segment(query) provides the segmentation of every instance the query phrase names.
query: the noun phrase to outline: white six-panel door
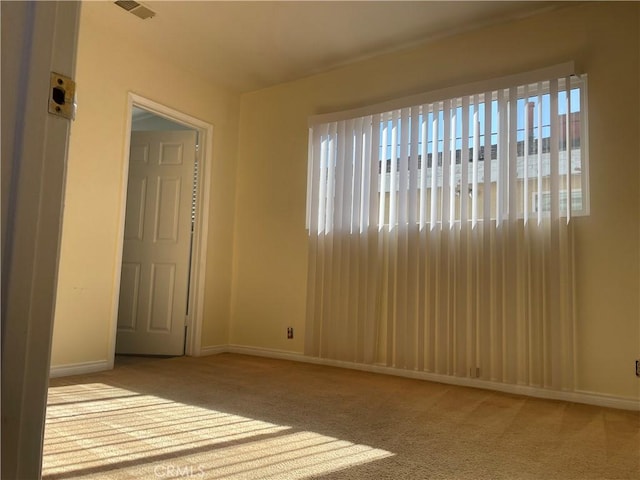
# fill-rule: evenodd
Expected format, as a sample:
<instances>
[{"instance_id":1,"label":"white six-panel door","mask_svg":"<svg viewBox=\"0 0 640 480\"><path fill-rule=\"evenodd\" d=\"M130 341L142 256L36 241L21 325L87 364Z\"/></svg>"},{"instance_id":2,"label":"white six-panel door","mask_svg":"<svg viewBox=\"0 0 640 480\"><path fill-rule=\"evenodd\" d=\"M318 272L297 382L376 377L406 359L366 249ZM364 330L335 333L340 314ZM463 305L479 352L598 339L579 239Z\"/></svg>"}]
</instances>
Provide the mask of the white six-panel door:
<instances>
[{"instance_id":1,"label":"white six-panel door","mask_svg":"<svg viewBox=\"0 0 640 480\"><path fill-rule=\"evenodd\" d=\"M196 131L177 131L173 132L131 132L129 172L116 344L116 353L164 355L183 355L184 346L191 235L191 207L196 141Z\"/></svg>"}]
</instances>

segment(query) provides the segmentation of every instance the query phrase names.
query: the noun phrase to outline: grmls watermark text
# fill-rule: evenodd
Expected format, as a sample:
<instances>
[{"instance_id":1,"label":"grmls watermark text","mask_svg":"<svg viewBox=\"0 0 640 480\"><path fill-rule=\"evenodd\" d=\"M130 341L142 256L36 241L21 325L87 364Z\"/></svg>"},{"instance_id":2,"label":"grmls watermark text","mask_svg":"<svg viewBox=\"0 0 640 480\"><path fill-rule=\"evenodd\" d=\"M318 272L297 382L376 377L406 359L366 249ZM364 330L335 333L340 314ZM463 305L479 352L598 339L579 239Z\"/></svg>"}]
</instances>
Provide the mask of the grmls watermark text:
<instances>
[{"instance_id":1,"label":"grmls watermark text","mask_svg":"<svg viewBox=\"0 0 640 480\"><path fill-rule=\"evenodd\" d=\"M156 478L204 478L205 474L204 466L200 465L195 466L193 465L186 465L165 464L161 465L157 465L154 469L154 474Z\"/></svg>"}]
</instances>

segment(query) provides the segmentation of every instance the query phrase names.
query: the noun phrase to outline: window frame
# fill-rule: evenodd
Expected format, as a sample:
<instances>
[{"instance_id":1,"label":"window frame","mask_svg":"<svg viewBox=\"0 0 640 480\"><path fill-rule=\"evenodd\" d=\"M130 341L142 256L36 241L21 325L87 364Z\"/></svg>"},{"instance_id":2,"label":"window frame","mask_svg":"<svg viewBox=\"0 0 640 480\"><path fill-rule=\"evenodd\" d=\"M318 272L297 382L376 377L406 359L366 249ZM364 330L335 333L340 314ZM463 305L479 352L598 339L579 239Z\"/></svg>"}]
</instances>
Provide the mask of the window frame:
<instances>
[{"instance_id":1,"label":"window frame","mask_svg":"<svg viewBox=\"0 0 640 480\"><path fill-rule=\"evenodd\" d=\"M461 106L468 109L475 104L480 112L480 105L486 105L484 100L487 94L491 94L491 103L496 102L499 96L503 96L501 103L497 103L497 108L502 110L499 114L500 122L508 121L506 113L513 111L518 112L518 105L511 110L508 91L516 102L525 101L524 108L533 96L540 99L544 96L551 94L550 86L553 81L555 91L552 95L554 99L549 107L556 109L555 121L549 118L550 125L538 124L536 128L551 128L556 127L556 138L560 139L565 135L560 135L560 129L565 128L565 123L560 124L557 119L561 117L558 100L562 92L568 92L564 95L570 103L570 92L576 88L580 89L580 107L578 111L580 116L580 144L577 148L581 155L579 176L582 195L582 210L567 212L567 217L590 215L588 134L588 92L586 75L576 75L573 61L562 64L533 71L485 81L428 92L361 108L340 112L316 115L309 118L309 159L307 201L307 228L310 229L312 213L312 182L316 181L311 160L314 150L313 130L323 125L328 125L333 122L350 121L358 121L366 117L370 119L380 118L379 129L373 128L373 132L381 132L385 123L394 118L398 121L398 112L403 110L419 108L419 119L435 111L441 112L445 103L450 102L448 112L457 111ZM498 132L510 132L506 142L497 142L495 146L498 153L506 162L502 161L502 169L516 168L515 173L517 182L520 164L525 155L516 155L521 148L520 143L523 143L522 149L529 148L526 141L518 141L518 132L527 129L526 125L518 130L517 123L515 119L506 131L502 126L498 128ZM461 134L452 139L443 133L442 138L438 136L439 142L452 143L449 148L438 149L438 158L451 154L453 148L457 159L448 166L462 171L466 160L470 171L472 167L473 147L463 148L466 142L471 142L472 137ZM371 155L371 164L369 168L378 170L378 176L382 178L381 170L385 164L385 155L379 154L388 147L381 143L376 146L376 141L372 140L371 149L377 148L381 151L376 155ZM509 203L513 208L513 200L509 200L509 195L503 195L495 199L496 213L494 220L500 221L500 214L504 215L508 208ZM496 133L492 127L480 133L477 146L479 153L490 144L492 153L494 148L493 143L481 143L480 138L488 133L493 137ZM560 166L563 161L561 157L566 157L566 152L572 153L576 148L572 142L567 151L559 145L554 153ZM525 201L524 208L528 207L529 213L525 216L537 215L537 209L526 203L533 200L533 192L530 190L523 195L530 199ZM408 174L411 169L418 169L418 178L425 162L421 160L418 167L408 165ZM385 183L388 187L393 183L397 188L402 182L398 178L393 182L388 177ZM397 164L396 171L400 168L398 158L395 163L390 157L384 169L388 170L388 164ZM571 122L573 108L566 112L567 122ZM484 156L476 162L484 169L486 157ZM516 158L514 167L509 165L515 152ZM541 141L548 137L542 137L542 132L536 140ZM427 172L433 171L433 165L427 166ZM455 182L448 186L450 192L454 188ZM465 183L469 184L469 173L465 177ZM499 184L500 180L493 180L493 173L491 183ZM520 218L524 217L524 212L517 212ZM567 180L567 185L574 189L571 185L572 180ZM373 167L375 161L379 161L378 168ZM505 188L508 184L504 180L501 188ZM449 222L456 221L454 213ZM531 85L536 85L536 91L531 90ZM493 168L493 155L490 154L491 163ZM387 177L391 176L391 172L384 172ZM378 180L378 192L382 180ZM569 79L569 85L562 79ZM463 118L469 119L469 112ZM570 124L566 132L570 134ZM521 178L534 178L528 175ZM512 134L516 141L512 142ZM504 172L498 172L499 177ZM498 208L499 200L502 206ZM474 99L471 104L469 98ZM461 146L457 148L458 141ZM400 177L398 172L395 177Z\"/></svg>"}]
</instances>

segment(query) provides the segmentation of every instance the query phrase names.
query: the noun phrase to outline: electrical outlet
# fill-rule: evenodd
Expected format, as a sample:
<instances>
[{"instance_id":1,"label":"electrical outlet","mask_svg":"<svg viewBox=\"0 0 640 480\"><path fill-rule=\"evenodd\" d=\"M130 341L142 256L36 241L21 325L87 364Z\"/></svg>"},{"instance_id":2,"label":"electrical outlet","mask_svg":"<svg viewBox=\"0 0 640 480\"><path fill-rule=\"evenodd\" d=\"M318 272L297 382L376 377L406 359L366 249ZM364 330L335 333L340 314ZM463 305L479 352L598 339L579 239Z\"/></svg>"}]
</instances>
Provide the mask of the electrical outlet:
<instances>
[{"instance_id":1,"label":"electrical outlet","mask_svg":"<svg viewBox=\"0 0 640 480\"><path fill-rule=\"evenodd\" d=\"M294 337L293 331L293 327L288 327L287 330L287 338L289 339L293 339Z\"/></svg>"},{"instance_id":2,"label":"electrical outlet","mask_svg":"<svg viewBox=\"0 0 640 480\"><path fill-rule=\"evenodd\" d=\"M472 378L479 378L480 376L480 368L478 367L471 367L470 370L469 377Z\"/></svg>"},{"instance_id":3,"label":"electrical outlet","mask_svg":"<svg viewBox=\"0 0 640 480\"><path fill-rule=\"evenodd\" d=\"M640 377L640 359L639 359L635 361L635 372L636 376Z\"/></svg>"}]
</instances>

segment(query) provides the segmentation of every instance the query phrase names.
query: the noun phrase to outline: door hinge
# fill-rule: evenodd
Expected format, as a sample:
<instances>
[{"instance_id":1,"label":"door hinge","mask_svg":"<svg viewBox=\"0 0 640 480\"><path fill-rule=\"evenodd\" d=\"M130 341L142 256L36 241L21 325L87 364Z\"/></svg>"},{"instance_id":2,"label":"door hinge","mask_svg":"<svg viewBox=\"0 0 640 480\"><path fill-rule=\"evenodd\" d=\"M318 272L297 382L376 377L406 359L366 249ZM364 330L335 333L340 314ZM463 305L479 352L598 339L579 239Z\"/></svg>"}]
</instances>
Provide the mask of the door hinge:
<instances>
[{"instance_id":1,"label":"door hinge","mask_svg":"<svg viewBox=\"0 0 640 480\"><path fill-rule=\"evenodd\" d=\"M51 71L50 78L50 86L48 112L54 115L69 119L74 120L77 106L75 100L76 83L73 79Z\"/></svg>"}]
</instances>

